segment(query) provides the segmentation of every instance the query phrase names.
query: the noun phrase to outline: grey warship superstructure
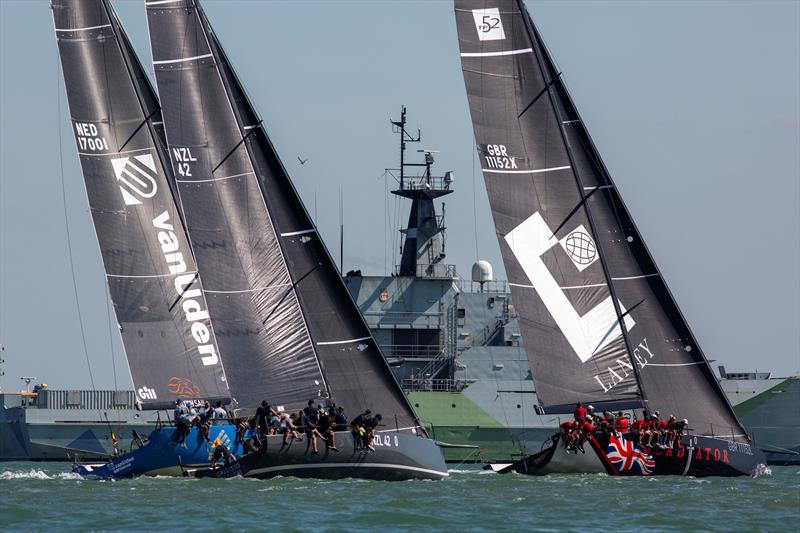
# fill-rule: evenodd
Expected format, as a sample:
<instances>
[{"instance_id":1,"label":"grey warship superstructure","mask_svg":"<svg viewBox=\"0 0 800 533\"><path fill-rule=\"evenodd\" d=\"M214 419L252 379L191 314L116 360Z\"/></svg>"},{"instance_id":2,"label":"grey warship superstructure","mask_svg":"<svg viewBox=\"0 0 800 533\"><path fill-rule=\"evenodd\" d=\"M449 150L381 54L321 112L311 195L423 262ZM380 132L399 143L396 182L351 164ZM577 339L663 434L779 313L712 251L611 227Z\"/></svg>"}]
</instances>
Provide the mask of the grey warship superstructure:
<instances>
[{"instance_id":1,"label":"grey warship superstructure","mask_svg":"<svg viewBox=\"0 0 800 533\"><path fill-rule=\"evenodd\" d=\"M134 392L122 390L97 391L44 389L37 392L0 393L0 461L27 460L43 460L66 461L76 457L91 460L103 459L113 455L118 451L126 451L139 444L157 425L160 413L153 411L141 411L136 409Z\"/></svg>"}]
</instances>

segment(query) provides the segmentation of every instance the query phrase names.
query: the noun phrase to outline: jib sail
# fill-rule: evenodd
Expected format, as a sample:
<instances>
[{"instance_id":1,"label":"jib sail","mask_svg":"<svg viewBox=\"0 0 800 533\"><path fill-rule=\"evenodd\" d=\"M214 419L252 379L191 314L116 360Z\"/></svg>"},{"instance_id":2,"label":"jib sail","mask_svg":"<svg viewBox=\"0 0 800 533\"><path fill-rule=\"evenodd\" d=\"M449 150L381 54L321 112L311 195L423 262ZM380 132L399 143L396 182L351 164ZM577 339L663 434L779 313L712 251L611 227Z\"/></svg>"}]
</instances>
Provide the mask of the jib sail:
<instances>
[{"instance_id":1,"label":"jib sail","mask_svg":"<svg viewBox=\"0 0 800 533\"><path fill-rule=\"evenodd\" d=\"M178 169L184 162L175 149L190 149L195 159L188 167L191 177L177 176L192 239L209 239L201 232L195 238L195 225L221 232L222 242L238 242L222 238L228 232L252 228L237 241L259 246L265 257L244 271L236 267L236 278L257 280L262 276L270 282L266 286L251 282L245 297L256 302L261 298L268 304L253 307L253 317L274 344L255 345L247 357L236 357L236 367L267 384L267 398L276 403L279 397L301 401L325 392L351 413L368 408L396 419L401 426L416 425L415 416L344 285L337 270L300 199L199 4L190 0L165 5L154 2L148 5L148 17L157 79L165 108L166 133ZM231 268L229 257L214 263L220 274ZM225 333L214 309L215 297L209 299L218 334ZM232 388L238 397L239 384L229 362ZM237 255L250 256L253 252L244 246ZM197 252L204 273L204 252ZM254 277L256 268L265 272ZM237 290L235 284L223 290Z\"/></svg>"},{"instance_id":2,"label":"jib sail","mask_svg":"<svg viewBox=\"0 0 800 533\"><path fill-rule=\"evenodd\" d=\"M620 197L568 93L562 78L522 3L516 0L455 0L462 65L478 149L503 256L539 396L550 411L565 411L579 401L612 406L644 405L688 419L697 433L744 438L744 432L721 390L699 346L679 310Z\"/></svg>"},{"instance_id":3,"label":"jib sail","mask_svg":"<svg viewBox=\"0 0 800 533\"><path fill-rule=\"evenodd\" d=\"M52 12L71 118L93 221L101 252L111 297L138 400L147 408L174 402L175 397L212 400L230 398L218 346L214 337L201 282L186 234L170 188L171 173L159 127L161 116L158 101L117 17L108 1L74 0L52 0Z\"/></svg>"}]
</instances>

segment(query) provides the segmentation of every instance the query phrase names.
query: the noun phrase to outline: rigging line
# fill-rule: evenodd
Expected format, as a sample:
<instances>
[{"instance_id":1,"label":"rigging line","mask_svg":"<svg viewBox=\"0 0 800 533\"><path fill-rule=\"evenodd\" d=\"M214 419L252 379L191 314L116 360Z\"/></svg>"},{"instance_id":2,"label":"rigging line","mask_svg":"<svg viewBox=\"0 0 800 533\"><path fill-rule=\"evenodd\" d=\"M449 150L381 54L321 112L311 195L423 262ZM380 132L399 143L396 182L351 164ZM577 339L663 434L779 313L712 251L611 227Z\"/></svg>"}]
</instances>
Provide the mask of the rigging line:
<instances>
[{"instance_id":1,"label":"rigging line","mask_svg":"<svg viewBox=\"0 0 800 533\"><path fill-rule=\"evenodd\" d=\"M114 348L111 312L111 305L113 305L110 296L109 287L106 280L104 283L104 287L109 295L109 300L106 304L110 349L114 384L115 390L118 390L118 384L117 377L115 347Z\"/></svg>"},{"instance_id":2,"label":"rigging line","mask_svg":"<svg viewBox=\"0 0 800 533\"><path fill-rule=\"evenodd\" d=\"M519 113L517 118L521 118L521 116L527 112L529 108L535 104L541 96L543 96L556 81L561 77L562 73L558 71L558 74L541 90L523 110Z\"/></svg>"},{"instance_id":3,"label":"rigging line","mask_svg":"<svg viewBox=\"0 0 800 533\"><path fill-rule=\"evenodd\" d=\"M212 175L236 150L239 146L243 144L246 140L253 132L258 131L258 127L263 123L263 119L259 119L259 121L254 125L249 128L251 128L242 138L216 166L212 170L210 173Z\"/></svg>"},{"instance_id":4,"label":"rigging line","mask_svg":"<svg viewBox=\"0 0 800 533\"><path fill-rule=\"evenodd\" d=\"M288 295L292 293L298 284L323 264L317 263L312 269L301 277L295 282L292 283L290 287L286 290L284 294L274 307L267 317L261 322L264 326L266 323L276 311L280 305L284 302Z\"/></svg>"},{"instance_id":5,"label":"rigging line","mask_svg":"<svg viewBox=\"0 0 800 533\"><path fill-rule=\"evenodd\" d=\"M178 295L173 303L169 306L168 311L171 312L178 303L188 291L193 284L198 280L199 276L199 269L194 275L190 282L188 283Z\"/></svg>"},{"instance_id":6,"label":"rigging line","mask_svg":"<svg viewBox=\"0 0 800 533\"><path fill-rule=\"evenodd\" d=\"M577 211L581 209L590 197L597 192L601 188L596 188L591 190L588 194L582 196L581 200L570 212L565 218L561 224L552 232L555 237L559 230L563 228L566 224Z\"/></svg>"},{"instance_id":7,"label":"rigging line","mask_svg":"<svg viewBox=\"0 0 800 533\"><path fill-rule=\"evenodd\" d=\"M84 353L88 369L89 378L92 386L92 390L97 390L93 375L91 363L88 352L86 336L79 298L73 255L66 197L66 189L64 175L63 152L63 139L61 119L62 114L61 97L61 92L58 88L61 83L61 71L59 67L60 57L56 63L57 79L56 89L57 91L57 104L58 110L57 123L59 154L59 166L62 197L62 203L66 234L74 297L75 297L77 315Z\"/></svg>"},{"instance_id":8,"label":"rigging line","mask_svg":"<svg viewBox=\"0 0 800 533\"><path fill-rule=\"evenodd\" d=\"M156 107L150 114L146 116L144 120L138 125L128 138L122 145L117 152L121 152L134 137L144 125L146 125L149 119L151 119L154 115L160 111L160 107Z\"/></svg>"},{"instance_id":9,"label":"rigging line","mask_svg":"<svg viewBox=\"0 0 800 533\"><path fill-rule=\"evenodd\" d=\"M472 183L473 193L472 197L473 203L473 223L474 229L475 251L475 255L476 261L480 259L478 234L477 213L477 201L476 197L477 193L476 178L476 160L479 156L477 146L475 146L476 151L473 155L472 162Z\"/></svg>"}]
</instances>

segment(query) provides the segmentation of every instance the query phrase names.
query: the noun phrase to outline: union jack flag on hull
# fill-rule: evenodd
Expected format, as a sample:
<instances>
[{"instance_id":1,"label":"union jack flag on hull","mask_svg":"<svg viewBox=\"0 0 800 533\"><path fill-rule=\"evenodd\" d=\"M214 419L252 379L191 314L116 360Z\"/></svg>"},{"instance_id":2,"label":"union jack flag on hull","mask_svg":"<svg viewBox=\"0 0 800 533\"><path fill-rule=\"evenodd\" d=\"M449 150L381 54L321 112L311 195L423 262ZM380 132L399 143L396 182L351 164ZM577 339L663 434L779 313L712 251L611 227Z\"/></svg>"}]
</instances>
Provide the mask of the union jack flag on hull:
<instances>
[{"instance_id":1,"label":"union jack flag on hull","mask_svg":"<svg viewBox=\"0 0 800 533\"><path fill-rule=\"evenodd\" d=\"M610 436L609 443L606 449L606 454L608 459L618 472L645 475L651 475L655 466L655 461L651 456L643 451L641 447L626 439L622 436L618 437L612 434Z\"/></svg>"}]
</instances>

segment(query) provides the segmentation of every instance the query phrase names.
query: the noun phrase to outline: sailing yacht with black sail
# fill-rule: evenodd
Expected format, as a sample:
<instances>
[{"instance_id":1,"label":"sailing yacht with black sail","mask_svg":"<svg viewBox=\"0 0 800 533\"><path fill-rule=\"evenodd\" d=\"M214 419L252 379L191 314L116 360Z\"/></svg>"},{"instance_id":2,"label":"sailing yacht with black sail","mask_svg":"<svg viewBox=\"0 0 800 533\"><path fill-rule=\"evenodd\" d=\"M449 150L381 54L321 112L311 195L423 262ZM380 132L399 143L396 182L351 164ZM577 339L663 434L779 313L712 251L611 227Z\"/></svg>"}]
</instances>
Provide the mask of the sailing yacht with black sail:
<instances>
[{"instance_id":1,"label":"sailing yacht with black sail","mask_svg":"<svg viewBox=\"0 0 800 533\"><path fill-rule=\"evenodd\" d=\"M148 409L172 408L177 398L201 404L203 400L228 402L231 397L217 341L211 323L202 282L172 190L172 171L166 153L160 106L149 81L110 3L106 0L53 0L51 6L72 124L82 169L91 213L113 305L139 406ZM186 446L178 446L174 427L160 427L150 435L148 445L100 465L77 465L76 471L85 475L118 477L145 474L180 474L180 465L208 465L210 448L216 440L228 442L236 432L232 425L219 425L210 430L210 445L197 429L186 437Z\"/></svg>"},{"instance_id":2,"label":"sailing yacht with black sail","mask_svg":"<svg viewBox=\"0 0 800 533\"><path fill-rule=\"evenodd\" d=\"M145 408L171 407L178 396L217 400L230 398L222 362L210 322L201 279L170 188L171 167L164 159L160 104L116 16L107 1L53 0L52 11L71 117L94 226L99 244L111 296L138 401Z\"/></svg>"},{"instance_id":3,"label":"sailing yacht with black sail","mask_svg":"<svg viewBox=\"0 0 800 533\"><path fill-rule=\"evenodd\" d=\"M175 172L178 196L190 238L204 282L210 313L222 352L234 354L225 363L232 395L242 405L253 405L264 397L288 410L301 407L310 397L345 407L351 417L368 409L381 415L391 429L378 431L375 451L356 449L349 431L337 436L337 448L316 456L306 443L282 445L282 437L268 437L265 447L235 463L231 468L214 471L219 476L238 474L250 477L289 475L317 477L362 477L382 479L441 478L448 476L439 447L427 437L350 296L314 224L299 197L199 3L191 0L146 2L155 73L163 107L167 141ZM263 386L269 390L254 395Z\"/></svg>"},{"instance_id":4,"label":"sailing yacht with black sail","mask_svg":"<svg viewBox=\"0 0 800 533\"><path fill-rule=\"evenodd\" d=\"M567 455L558 440L539 454L517 462L514 469L530 473L603 470L616 475L663 473L691 475L734 475L751 473L764 461L736 417L631 218L576 109L562 78L523 4L517 0L455 0L455 11L462 65L476 141L501 250L540 402L547 413L571 413L577 402L593 403L599 410L658 410L688 419L691 430L674 449L644 450L624 437L596 434L589 439L595 454Z\"/></svg>"}]
</instances>

